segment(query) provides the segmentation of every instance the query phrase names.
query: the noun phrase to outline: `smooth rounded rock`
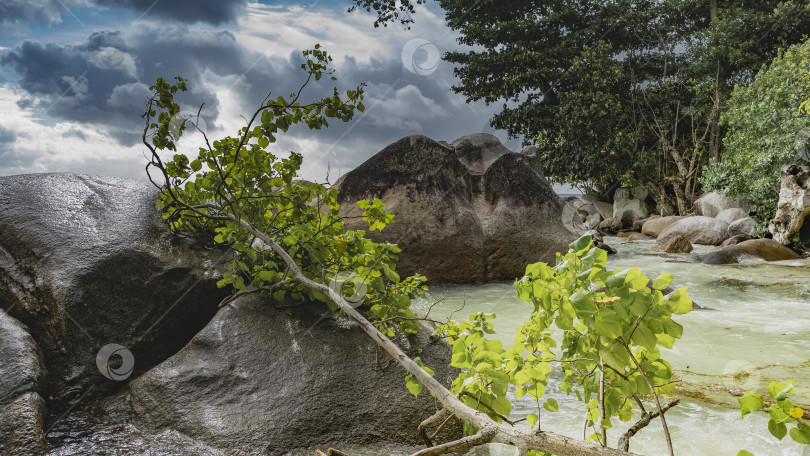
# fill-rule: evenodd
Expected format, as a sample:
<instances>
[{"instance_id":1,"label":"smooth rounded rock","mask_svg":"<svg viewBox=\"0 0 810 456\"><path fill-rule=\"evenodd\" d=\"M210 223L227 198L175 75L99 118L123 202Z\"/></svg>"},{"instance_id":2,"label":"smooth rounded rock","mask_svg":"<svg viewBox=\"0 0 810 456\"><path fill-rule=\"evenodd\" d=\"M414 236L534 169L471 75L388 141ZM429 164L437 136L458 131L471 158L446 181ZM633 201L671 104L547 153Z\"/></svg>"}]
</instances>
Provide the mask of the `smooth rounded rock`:
<instances>
[{"instance_id":1,"label":"smooth rounded rock","mask_svg":"<svg viewBox=\"0 0 810 456\"><path fill-rule=\"evenodd\" d=\"M671 236L662 241L659 241L657 245L652 248L651 250L668 253L689 253L693 250L693 246L687 238L680 234Z\"/></svg>"},{"instance_id":2,"label":"smooth rounded rock","mask_svg":"<svg viewBox=\"0 0 810 456\"><path fill-rule=\"evenodd\" d=\"M97 367L97 354L102 347L115 343L125 347L135 356L134 375L139 374L183 347L212 317L226 292L217 288L216 283L221 276L219 262L223 252L203 248L202 244L173 234L154 207L159 193L151 183L110 177L55 173L0 177L0 300L11 315L26 325L41 351L50 377L47 397L54 413L58 413L82 395L86 401L120 387L121 382L104 377Z\"/></svg>"},{"instance_id":3,"label":"smooth rounded rock","mask_svg":"<svg viewBox=\"0 0 810 456\"><path fill-rule=\"evenodd\" d=\"M686 218L678 221L667 229L661 232L657 238L659 243L666 243L669 238L679 235L686 237L692 244L713 245L720 245L724 240L728 238L728 223L713 218L700 216Z\"/></svg>"},{"instance_id":4,"label":"smooth rounded rock","mask_svg":"<svg viewBox=\"0 0 810 456\"><path fill-rule=\"evenodd\" d=\"M704 257L702 261L703 264L734 264L749 260L754 260L775 261L796 259L801 258L799 254L772 239L755 239L746 241L737 244L709 254Z\"/></svg>"},{"instance_id":5,"label":"smooth rounded rock","mask_svg":"<svg viewBox=\"0 0 810 456\"><path fill-rule=\"evenodd\" d=\"M748 218L748 212L740 208L729 208L722 211L714 218L721 220L729 224L742 219Z\"/></svg>"},{"instance_id":6,"label":"smooth rounded rock","mask_svg":"<svg viewBox=\"0 0 810 456\"><path fill-rule=\"evenodd\" d=\"M355 324L345 319L337 320L324 304L318 303L278 310L270 302L254 295L234 299L180 352L133 381L119 393L103 401L97 408L111 421L132 423L140 429L155 431L173 430L216 448L253 454L279 455L294 449L350 442L354 444L388 443L417 444L416 429L420 422L435 412L434 400L427 392L415 398L405 387L405 372L383 352L377 353L375 343ZM447 386L458 375L450 365L451 348L444 342L430 338L431 331L425 328L417 335L396 339L403 350L420 359L435 371L435 378ZM461 426L454 419L440 438L451 439L460 437Z\"/></svg>"},{"instance_id":7,"label":"smooth rounded rock","mask_svg":"<svg viewBox=\"0 0 810 456\"><path fill-rule=\"evenodd\" d=\"M739 219L733 222L729 225L728 232L731 237L740 235L752 238L756 237L758 234L758 224L752 217L746 217L745 218Z\"/></svg>"},{"instance_id":8,"label":"smooth rounded rock","mask_svg":"<svg viewBox=\"0 0 810 456\"><path fill-rule=\"evenodd\" d=\"M456 148L419 135L399 139L339 179L336 185L340 192L338 199L347 229L368 229L368 223L363 221L356 202L379 197L394 216L394 223L383 230L367 233L374 241L396 243L402 248L398 270L404 276L418 273L427 276L432 283L472 283L514 279L523 275L527 264L543 261L554 263L557 252L566 252L569 244L587 230L573 206L567 206L539 171L539 158L530 154L505 152L493 161L494 153L477 153L467 149L463 154L467 163L461 163ZM479 142L462 138L453 142L459 147Z\"/></svg>"},{"instance_id":9,"label":"smooth rounded rock","mask_svg":"<svg viewBox=\"0 0 810 456\"><path fill-rule=\"evenodd\" d=\"M650 219L642 225L641 232L646 235L655 238L657 238L660 233L686 217L680 216L667 216L665 217L659 217Z\"/></svg>"}]
</instances>

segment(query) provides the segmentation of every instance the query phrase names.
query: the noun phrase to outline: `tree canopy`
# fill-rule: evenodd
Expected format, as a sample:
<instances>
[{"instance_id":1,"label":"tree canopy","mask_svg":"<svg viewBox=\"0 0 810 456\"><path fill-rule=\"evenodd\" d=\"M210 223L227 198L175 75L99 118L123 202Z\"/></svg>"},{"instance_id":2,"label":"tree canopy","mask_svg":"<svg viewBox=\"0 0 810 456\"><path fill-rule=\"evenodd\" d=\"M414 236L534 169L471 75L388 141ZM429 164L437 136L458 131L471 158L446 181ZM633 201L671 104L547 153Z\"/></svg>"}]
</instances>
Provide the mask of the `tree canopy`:
<instances>
[{"instance_id":1,"label":"tree canopy","mask_svg":"<svg viewBox=\"0 0 810 456\"><path fill-rule=\"evenodd\" d=\"M724 139L725 150L721 161L711 165L703 175L704 184L708 189L725 190L733 197L744 196L750 200L759 222L766 226L775 214L780 191L780 167L787 163L808 163L810 159L807 149L810 136L810 114L805 103L810 96L810 43L806 41L779 54L770 65L764 67L749 85L736 87L722 116L722 124L729 130Z\"/></svg>"},{"instance_id":2,"label":"tree canopy","mask_svg":"<svg viewBox=\"0 0 810 456\"><path fill-rule=\"evenodd\" d=\"M539 147L546 174L554 181L578 184L604 192L620 184L671 184L682 212L690 209L702 167L720 158L726 128L718 120L735 85L748 85L761 66L775 58L779 50L799 42L810 27L810 4L805 0L721 1L591 0L509 1L437 0L446 13L447 25L461 33L460 43L472 47L469 51L448 52L444 59L457 65L455 72L461 82L453 89L470 99L502 104L502 109L491 121L492 125ZM378 14L376 25L397 21L407 24L413 21L414 6L425 0L397 2L391 1L351 0L358 6Z\"/></svg>"}]
</instances>

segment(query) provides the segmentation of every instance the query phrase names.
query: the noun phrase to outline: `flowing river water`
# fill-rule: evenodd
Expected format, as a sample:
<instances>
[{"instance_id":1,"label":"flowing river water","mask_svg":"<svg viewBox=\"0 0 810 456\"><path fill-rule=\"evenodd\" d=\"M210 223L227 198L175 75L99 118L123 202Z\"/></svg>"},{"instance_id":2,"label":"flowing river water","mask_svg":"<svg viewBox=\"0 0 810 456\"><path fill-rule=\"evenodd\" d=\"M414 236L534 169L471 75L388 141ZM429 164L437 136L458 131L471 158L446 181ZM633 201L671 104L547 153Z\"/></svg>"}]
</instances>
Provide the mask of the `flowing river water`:
<instances>
[{"instance_id":1,"label":"flowing river water","mask_svg":"<svg viewBox=\"0 0 810 456\"><path fill-rule=\"evenodd\" d=\"M605 241L620 252L609 257L608 268L616 270L636 266L652 278L665 271L674 275L673 288L688 287L692 299L706 309L675 317L684 327L683 339L677 341L673 350L664 350L664 357L671 362L680 381L676 395L682 402L666 414L677 455L735 455L743 448L758 456L810 456L810 446L798 445L787 437L781 442L769 435L766 413L756 413L741 419L736 397L746 389L764 390L771 380L794 380L800 383L791 399L810 413L810 285L810 259L769 263L755 262L724 266L698 264L700 257L717 248L697 246L691 254L679 255L651 252L654 241L629 242L618 238L609 238ZM431 310L430 317L437 319L454 318L458 320L478 311L495 313L496 336L506 345L511 344L515 329L530 313L531 305L517 299L511 282L480 285L433 286L428 299L415 304L420 312ZM200 445L194 453L176 452L172 449L193 448L183 437L169 433L158 438L143 436L134 427L122 427L70 438L70 431L58 438L52 456L87 454L220 454L216 451ZM546 395L557 399L561 411L541 413L542 428L581 439L584 423L583 404L555 388L560 378L552 375ZM655 420L631 440L631 452L647 455L666 455L666 446L659 420ZM344 447L354 456L382 456L410 454L415 449L398 447ZM469 451L468 456L514 456L518 450L502 445L489 445ZM527 396L514 401L513 417L521 417L536 410L536 405ZM608 441L612 446L630 423L621 423L608 431ZM121 452L104 452L110 445L121 445Z\"/></svg>"}]
</instances>

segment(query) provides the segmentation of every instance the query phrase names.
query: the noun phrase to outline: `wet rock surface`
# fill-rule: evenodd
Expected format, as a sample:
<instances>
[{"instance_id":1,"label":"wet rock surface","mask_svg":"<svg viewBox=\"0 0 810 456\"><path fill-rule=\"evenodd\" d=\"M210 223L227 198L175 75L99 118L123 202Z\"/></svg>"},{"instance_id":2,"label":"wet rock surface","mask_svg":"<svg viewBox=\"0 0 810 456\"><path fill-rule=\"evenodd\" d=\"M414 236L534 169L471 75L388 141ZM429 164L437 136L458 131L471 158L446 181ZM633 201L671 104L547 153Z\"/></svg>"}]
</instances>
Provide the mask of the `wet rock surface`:
<instances>
[{"instance_id":1,"label":"wet rock surface","mask_svg":"<svg viewBox=\"0 0 810 456\"><path fill-rule=\"evenodd\" d=\"M43 395L47 385L47 373L37 346L24 325L7 315L4 311L0 309L0 455L38 455L46 453L48 449L45 439L44 424L47 411Z\"/></svg>"},{"instance_id":2,"label":"wet rock surface","mask_svg":"<svg viewBox=\"0 0 810 456\"><path fill-rule=\"evenodd\" d=\"M86 400L120 387L119 383L104 377L96 366L96 355L103 346L114 343L124 346L134 354L136 375L163 360L181 348L209 321L225 293L215 287L220 274L216 266L223 253L204 249L193 241L176 236L161 219L154 206L159 193L150 183L117 178L70 174L37 174L0 177L0 307L26 325L41 351L50 378L46 397L53 413L59 413L70 402L87 393Z\"/></svg>"},{"instance_id":3,"label":"wet rock surface","mask_svg":"<svg viewBox=\"0 0 810 456\"><path fill-rule=\"evenodd\" d=\"M183 350L132 382L118 394L102 402L97 408L118 423L128 423L152 432L175 431L220 449L244 451L249 454L281 454L292 449L343 442L361 443L380 442L416 443L415 430L419 423L435 411L434 401L427 393L415 398L405 387L405 371L381 352L378 365L375 345L359 327L345 320L338 320L320 303L280 311L256 295L238 299L222 310ZM418 356L437 373L435 377L447 385L457 374L450 366L450 349L442 340L432 341L425 329L419 335L400 341L407 354ZM460 433L460 426L452 425L447 430L452 436Z\"/></svg>"}]
</instances>

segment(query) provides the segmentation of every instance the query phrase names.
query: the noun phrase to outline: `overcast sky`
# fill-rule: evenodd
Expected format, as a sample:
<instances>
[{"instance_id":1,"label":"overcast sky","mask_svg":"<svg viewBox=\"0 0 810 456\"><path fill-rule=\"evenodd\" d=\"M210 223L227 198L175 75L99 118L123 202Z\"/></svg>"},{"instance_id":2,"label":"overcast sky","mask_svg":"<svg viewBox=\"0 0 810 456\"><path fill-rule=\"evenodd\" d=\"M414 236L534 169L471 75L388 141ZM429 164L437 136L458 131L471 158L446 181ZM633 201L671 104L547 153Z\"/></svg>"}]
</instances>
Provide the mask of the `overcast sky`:
<instances>
[{"instance_id":1,"label":"overcast sky","mask_svg":"<svg viewBox=\"0 0 810 456\"><path fill-rule=\"evenodd\" d=\"M410 134L423 134L438 140L451 141L468 133L494 132L506 142L506 136L487 125L497 106L469 103L449 89L455 82L451 64L439 60L439 54L458 48L457 35L445 26L443 12L435 5L419 8L410 31L398 25L374 29L372 16L362 12L347 13L348 0L246 2L239 0L0 0L0 175L60 171L144 178L144 148L140 143L141 118L149 87L158 76L182 75L189 80L190 92L181 99L189 114L204 102L204 125L214 138L235 133L268 92L286 95L300 86L304 73L299 69L301 51L319 43L333 56L341 90L366 83L366 112L347 124L332 122L327 130L294 129L274 146L278 152L295 150L305 155L302 176L323 182L329 165L331 182L394 141ZM201 144L199 135L187 134L179 141L182 152L195 151ZM313 86L308 93L313 98L331 91L331 83ZM506 145L519 150L518 140Z\"/></svg>"}]
</instances>

